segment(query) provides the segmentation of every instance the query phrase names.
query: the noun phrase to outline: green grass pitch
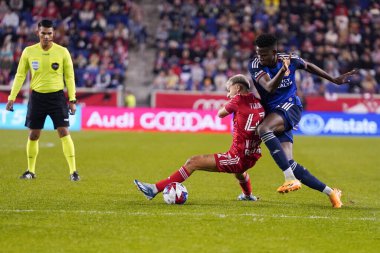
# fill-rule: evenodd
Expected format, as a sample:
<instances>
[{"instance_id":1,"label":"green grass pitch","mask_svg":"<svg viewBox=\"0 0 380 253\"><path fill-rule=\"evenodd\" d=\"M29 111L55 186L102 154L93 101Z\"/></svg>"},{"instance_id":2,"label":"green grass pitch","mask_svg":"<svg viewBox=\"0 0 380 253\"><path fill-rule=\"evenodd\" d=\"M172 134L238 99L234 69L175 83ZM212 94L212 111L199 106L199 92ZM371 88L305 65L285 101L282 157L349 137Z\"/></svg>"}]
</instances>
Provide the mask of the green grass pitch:
<instances>
[{"instance_id":1,"label":"green grass pitch","mask_svg":"<svg viewBox=\"0 0 380 253\"><path fill-rule=\"evenodd\" d=\"M237 252L318 252L380 252L380 225L379 221L380 199L380 138L306 137L296 137L295 158L315 175L330 186L343 189L343 209L332 209L328 197L304 186L301 190L284 195L276 194L276 189L283 181L283 176L270 157L265 147L263 157L250 172L255 195L262 197L258 202L240 202L235 200L240 191L239 185L232 175L202 172L196 172L184 183L190 194L186 204L181 206L164 204L161 194L149 202L135 187L133 182L135 178L152 183L168 176L177 169L192 155L227 151L232 137L227 134L193 134L118 132L73 132L72 136L76 146L78 171L83 179L79 182L70 182L68 170L56 132L42 131L39 155L37 162L37 180L25 181L18 179L26 168L25 148L27 131L0 130L0 252L155 252Z\"/></svg>"}]
</instances>

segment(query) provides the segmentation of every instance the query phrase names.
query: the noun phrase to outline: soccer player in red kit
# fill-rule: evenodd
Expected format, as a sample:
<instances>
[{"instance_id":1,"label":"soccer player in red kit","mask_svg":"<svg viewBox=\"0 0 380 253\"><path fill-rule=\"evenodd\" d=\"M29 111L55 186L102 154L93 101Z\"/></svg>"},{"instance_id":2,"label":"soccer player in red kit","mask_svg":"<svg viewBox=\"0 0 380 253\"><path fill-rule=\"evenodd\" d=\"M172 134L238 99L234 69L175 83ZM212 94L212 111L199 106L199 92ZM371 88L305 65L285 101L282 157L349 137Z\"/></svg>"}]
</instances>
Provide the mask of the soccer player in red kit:
<instances>
[{"instance_id":1,"label":"soccer player in red kit","mask_svg":"<svg viewBox=\"0 0 380 253\"><path fill-rule=\"evenodd\" d=\"M170 182L184 182L195 170L200 170L212 172L217 172L232 173L237 178L242 189L242 194L238 195L238 200L245 200L256 201L257 199L252 193L252 189L250 179L247 170L255 165L256 161L261 157L261 150L260 146L261 140L256 131L257 126L261 123L265 115L264 109L259 99L249 92L250 84L247 78L243 75L239 74L232 77L227 81L226 86L228 92L227 96L230 100L218 111L218 116L222 118L233 113L233 142L228 152L194 156L187 160L182 167L167 178L160 181L154 184L150 184L134 180L134 182L140 191L150 200L152 199L167 186Z\"/></svg>"}]
</instances>

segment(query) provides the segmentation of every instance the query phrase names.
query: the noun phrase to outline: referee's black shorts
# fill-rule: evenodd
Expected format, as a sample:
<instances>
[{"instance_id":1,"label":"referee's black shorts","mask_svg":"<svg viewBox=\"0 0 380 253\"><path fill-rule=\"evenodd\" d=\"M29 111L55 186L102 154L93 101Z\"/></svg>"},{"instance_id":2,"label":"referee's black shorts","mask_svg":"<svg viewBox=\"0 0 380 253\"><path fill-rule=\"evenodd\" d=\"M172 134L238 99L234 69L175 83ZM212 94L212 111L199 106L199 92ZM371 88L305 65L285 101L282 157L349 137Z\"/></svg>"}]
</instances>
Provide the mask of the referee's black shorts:
<instances>
[{"instance_id":1,"label":"referee's black shorts","mask_svg":"<svg viewBox=\"0 0 380 253\"><path fill-rule=\"evenodd\" d=\"M57 129L59 127L69 127L69 110L63 90L58 91L50 93L40 93L32 90L28 104L27 116L26 117L25 126L31 129L43 129L46 117L49 116L52 120L54 125L54 129Z\"/></svg>"}]
</instances>

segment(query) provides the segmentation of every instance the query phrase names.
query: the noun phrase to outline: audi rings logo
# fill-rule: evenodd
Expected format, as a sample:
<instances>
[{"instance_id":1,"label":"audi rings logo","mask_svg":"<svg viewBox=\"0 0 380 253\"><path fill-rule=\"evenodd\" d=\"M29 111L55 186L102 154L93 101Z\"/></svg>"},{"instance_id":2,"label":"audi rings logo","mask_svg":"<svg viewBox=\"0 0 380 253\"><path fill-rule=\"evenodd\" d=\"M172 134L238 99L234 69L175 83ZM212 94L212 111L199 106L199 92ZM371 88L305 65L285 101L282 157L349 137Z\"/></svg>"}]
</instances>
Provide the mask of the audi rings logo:
<instances>
[{"instance_id":1,"label":"audi rings logo","mask_svg":"<svg viewBox=\"0 0 380 253\"><path fill-rule=\"evenodd\" d=\"M217 110L228 101L224 99L199 99L195 101L193 105L193 109L198 110L196 109L211 110Z\"/></svg>"},{"instance_id":2,"label":"audi rings logo","mask_svg":"<svg viewBox=\"0 0 380 253\"><path fill-rule=\"evenodd\" d=\"M315 135L319 134L323 131L325 124L325 123L322 117L316 114L314 114L310 113L303 116L300 121L299 124L300 129L303 133L311 135Z\"/></svg>"}]
</instances>

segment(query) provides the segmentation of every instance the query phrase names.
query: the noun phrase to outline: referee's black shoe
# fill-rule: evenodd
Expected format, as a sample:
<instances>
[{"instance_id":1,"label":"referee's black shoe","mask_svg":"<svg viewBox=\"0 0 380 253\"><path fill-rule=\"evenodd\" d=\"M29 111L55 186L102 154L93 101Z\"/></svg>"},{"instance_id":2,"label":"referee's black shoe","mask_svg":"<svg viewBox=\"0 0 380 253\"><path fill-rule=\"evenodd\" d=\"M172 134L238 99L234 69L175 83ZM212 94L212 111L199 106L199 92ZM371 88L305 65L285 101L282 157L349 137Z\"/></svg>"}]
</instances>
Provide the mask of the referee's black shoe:
<instances>
[{"instance_id":1,"label":"referee's black shoe","mask_svg":"<svg viewBox=\"0 0 380 253\"><path fill-rule=\"evenodd\" d=\"M27 180L31 179L35 179L36 177L37 176L33 173L27 170L27 171L24 172L22 176L20 176L20 179L27 179Z\"/></svg>"},{"instance_id":2,"label":"referee's black shoe","mask_svg":"<svg viewBox=\"0 0 380 253\"><path fill-rule=\"evenodd\" d=\"M75 170L70 176L70 180L73 181L79 181L80 179L79 175Z\"/></svg>"}]
</instances>

